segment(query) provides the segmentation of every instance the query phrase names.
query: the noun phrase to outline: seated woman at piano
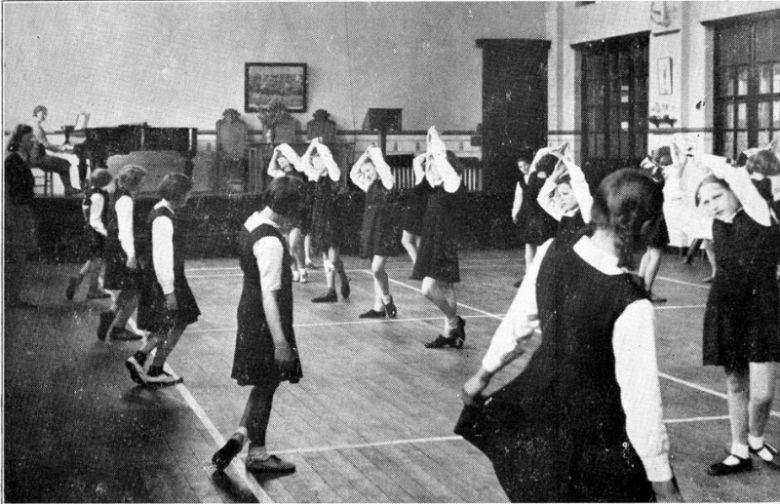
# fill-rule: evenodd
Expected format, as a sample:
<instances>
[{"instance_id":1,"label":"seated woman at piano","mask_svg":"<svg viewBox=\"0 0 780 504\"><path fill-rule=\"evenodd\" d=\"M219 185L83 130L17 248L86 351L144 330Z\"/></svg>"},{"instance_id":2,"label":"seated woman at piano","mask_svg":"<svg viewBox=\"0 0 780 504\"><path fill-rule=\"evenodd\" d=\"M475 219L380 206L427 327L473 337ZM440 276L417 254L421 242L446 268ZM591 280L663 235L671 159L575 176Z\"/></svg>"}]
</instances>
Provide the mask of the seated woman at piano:
<instances>
[{"instance_id":1,"label":"seated woman at piano","mask_svg":"<svg viewBox=\"0 0 780 504\"><path fill-rule=\"evenodd\" d=\"M32 151L30 162L31 166L42 170L45 172L52 172L58 174L63 185L65 194L67 196L78 194L80 190L72 186L70 179L70 162L64 158L48 155L46 151L59 152L69 152L68 145L58 146L50 143L47 138L42 124L45 120L48 113L47 108L43 105L37 105L33 111L33 116L36 120L32 126L36 144ZM84 180L81 180L81 186L85 185Z\"/></svg>"}]
</instances>

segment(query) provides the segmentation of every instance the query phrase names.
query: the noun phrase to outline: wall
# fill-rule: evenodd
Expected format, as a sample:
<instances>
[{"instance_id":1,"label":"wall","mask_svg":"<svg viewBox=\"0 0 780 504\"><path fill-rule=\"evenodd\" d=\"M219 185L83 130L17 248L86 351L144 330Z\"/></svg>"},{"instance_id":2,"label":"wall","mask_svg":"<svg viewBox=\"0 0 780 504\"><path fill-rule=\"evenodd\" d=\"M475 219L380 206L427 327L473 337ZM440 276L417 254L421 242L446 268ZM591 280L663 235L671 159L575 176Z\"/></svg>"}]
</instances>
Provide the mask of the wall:
<instances>
[{"instance_id":1,"label":"wall","mask_svg":"<svg viewBox=\"0 0 780 504\"><path fill-rule=\"evenodd\" d=\"M435 123L442 130L473 130L481 120L481 52L473 42L479 38L545 38L544 4L527 2L451 3L310 3L60 2L4 4L4 130L9 130L15 123L29 121L32 108L40 102L49 105L48 130L72 123L78 111L91 111L91 126L104 126L145 121L154 126L188 126L211 130L226 108L244 109L244 63L249 62L306 62L309 66L308 112L295 115L304 124L315 109L326 108L342 130L360 129L367 107L403 107L405 130L422 130ZM250 128L260 127L256 117L249 116Z\"/></svg>"}]
</instances>

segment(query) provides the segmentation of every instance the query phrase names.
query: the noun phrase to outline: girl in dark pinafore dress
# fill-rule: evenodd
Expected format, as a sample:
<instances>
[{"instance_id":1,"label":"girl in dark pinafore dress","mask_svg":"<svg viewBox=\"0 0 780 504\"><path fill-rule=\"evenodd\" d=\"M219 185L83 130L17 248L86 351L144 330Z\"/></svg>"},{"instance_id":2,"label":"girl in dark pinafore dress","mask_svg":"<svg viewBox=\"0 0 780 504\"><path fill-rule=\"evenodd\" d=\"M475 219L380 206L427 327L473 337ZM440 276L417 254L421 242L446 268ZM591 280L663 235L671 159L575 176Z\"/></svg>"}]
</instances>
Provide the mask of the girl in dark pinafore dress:
<instances>
[{"instance_id":1,"label":"girl in dark pinafore dress","mask_svg":"<svg viewBox=\"0 0 780 504\"><path fill-rule=\"evenodd\" d=\"M108 213L107 236L104 251L105 257L104 289L118 291L110 309L101 313L97 330L97 338L103 341L108 334L112 340L141 340L141 335L128 331L125 327L138 302L138 292L141 275L136 254L136 240L134 232L134 198L141 187L147 172L141 166L127 165L120 172L116 180L116 189L112 197Z\"/></svg>"},{"instance_id":2,"label":"girl in dark pinafore dress","mask_svg":"<svg viewBox=\"0 0 780 504\"><path fill-rule=\"evenodd\" d=\"M776 470L780 468L780 459L776 448L763 441L774 392L776 363L780 361L780 326L778 285L775 280L776 265L780 256L780 231L768 204L753 184L746 169L730 167L725 158L704 155L705 165L715 174L705 178L696 191L696 203L713 217L713 241L718 266L705 309L703 346L704 364L725 367L732 442L729 455L723 460L710 466L709 473L718 476L752 469L751 452Z\"/></svg>"},{"instance_id":3,"label":"girl in dark pinafore dress","mask_svg":"<svg viewBox=\"0 0 780 504\"><path fill-rule=\"evenodd\" d=\"M397 251L393 229L394 224L389 199L395 180L390 168L384 160L380 149L372 145L364 152L353 166L350 175L352 182L366 193L364 213L360 236L361 240L360 257L366 259L371 259L371 267L374 280L374 288L375 296L373 308L360 315L359 318L396 318L397 310L389 290L389 280L385 268L387 258L396 255Z\"/></svg>"},{"instance_id":4,"label":"girl in dark pinafore dress","mask_svg":"<svg viewBox=\"0 0 780 504\"><path fill-rule=\"evenodd\" d=\"M293 304L291 259L283 234L299 223L305 190L301 182L288 176L272 180L265 194L265 208L251 215L241 228L240 247L240 265L244 274L243 288L238 310L238 329L233 367L231 376L239 385L252 387L239 427L224 446L213 455L212 463L222 471L240 451L248 438L250 445L245 467L251 471L291 472L295 469L294 465L266 452L265 439L274 394L281 381L296 383L303 377L293 327Z\"/></svg>"},{"instance_id":5,"label":"girl in dark pinafore dress","mask_svg":"<svg viewBox=\"0 0 780 504\"><path fill-rule=\"evenodd\" d=\"M460 281L458 255L459 214L462 208L465 192L456 157L446 148L435 127L430 127L427 138L429 156L432 161L426 165L425 181L421 184L428 184L431 188L423 220L423 232L417 259L414 266L412 279L422 280L422 293L441 310L445 317L444 326L444 333L425 344L426 348L441 348L448 345L454 348L462 348L465 338L465 321L457 315L457 305L454 284Z\"/></svg>"},{"instance_id":6,"label":"girl in dark pinafore dress","mask_svg":"<svg viewBox=\"0 0 780 504\"><path fill-rule=\"evenodd\" d=\"M185 239L176 213L185 207L192 188L192 180L181 172L165 175L157 191L161 199L151 210L146 221L146 246L142 258L142 275L138 313L138 327L151 332L145 344L125 362L131 377L137 383L150 386L167 386L182 382L182 378L163 369L165 363L187 326L195 322L201 313L185 276L184 263ZM148 356L154 349L156 353L147 371L144 367Z\"/></svg>"},{"instance_id":7,"label":"girl in dark pinafore dress","mask_svg":"<svg viewBox=\"0 0 780 504\"><path fill-rule=\"evenodd\" d=\"M463 386L464 410L455 430L485 453L492 462L499 481L512 502L649 502L657 495L679 501L680 497L669 461L668 438L664 424L655 349L653 308L645 293L619 265L622 258L643 247L646 237L641 230L660 217L663 201L661 189L640 170L619 170L605 178L594 196L592 217L595 228L592 236L582 236L574 243L556 239L541 246L508 312L494 336L479 371ZM542 341L519 376L486 400L481 396L494 374L525 352L524 344L540 327Z\"/></svg>"},{"instance_id":8,"label":"girl in dark pinafore dress","mask_svg":"<svg viewBox=\"0 0 780 504\"><path fill-rule=\"evenodd\" d=\"M572 243L576 242L589 228L592 199L585 176L580 167L561 156L561 161L546 182L539 193L538 202L543 209L559 223L555 238Z\"/></svg>"},{"instance_id":9,"label":"girl in dark pinafore dress","mask_svg":"<svg viewBox=\"0 0 780 504\"><path fill-rule=\"evenodd\" d=\"M412 261L412 266L416 262L423 229L423 217L431 189L430 185L424 182L426 165L430 160L425 152L413 158L414 187L407 191L404 208L402 212L401 221L402 234L401 243Z\"/></svg>"},{"instance_id":10,"label":"girl in dark pinafore dress","mask_svg":"<svg viewBox=\"0 0 780 504\"><path fill-rule=\"evenodd\" d=\"M338 274L341 282L341 295L345 300L350 294L350 285L340 257L340 250L343 244L345 223L342 215L343 209L338 206L338 197L341 172L328 147L321 143L319 139L313 139L300 161L310 180L316 183L313 195L312 208L312 244L315 250L322 254L326 280L328 290L325 294L311 299L314 303L336 302L335 275Z\"/></svg>"}]
</instances>

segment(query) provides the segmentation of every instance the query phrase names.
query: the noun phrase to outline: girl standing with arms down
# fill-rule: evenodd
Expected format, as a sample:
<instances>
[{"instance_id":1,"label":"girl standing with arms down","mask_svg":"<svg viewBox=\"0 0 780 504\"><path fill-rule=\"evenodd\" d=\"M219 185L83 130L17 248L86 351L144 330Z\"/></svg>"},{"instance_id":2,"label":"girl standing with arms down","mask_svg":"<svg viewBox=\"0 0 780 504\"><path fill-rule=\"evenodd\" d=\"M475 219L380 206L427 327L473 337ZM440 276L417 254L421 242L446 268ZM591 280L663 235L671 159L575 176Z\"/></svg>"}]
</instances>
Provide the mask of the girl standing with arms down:
<instances>
[{"instance_id":1,"label":"girl standing with arms down","mask_svg":"<svg viewBox=\"0 0 780 504\"><path fill-rule=\"evenodd\" d=\"M398 313L389 290L389 279L385 269L387 258L396 255L396 246L394 239L392 215L389 206L389 197L396 180L377 146L371 146L361 156L353 166L350 175L352 182L366 193L365 207L361 231L361 258L372 260L371 268L374 279L374 288L375 296L373 308L358 317L363 318L395 318Z\"/></svg>"},{"instance_id":2,"label":"girl standing with arms down","mask_svg":"<svg viewBox=\"0 0 780 504\"><path fill-rule=\"evenodd\" d=\"M185 207L192 187L191 179L184 174L174 173L165 176L158 190L161 199L150 212L146 224L146 242L148 246L142 261L143 269L138 314L138 327L151 332L145 344L126 363L132 379L139 384L158 386L167 386L182 382L182 378L163 370L166 360L176 345L187 326L197 321L200 311L186 278L184 267L184 253L186 245L176 213ZM143 368L150 353L157 349L147 373Z\"/></svg>"},{"instance_id":3,"label":"girl standing with arms down","mask_svg":"<svg viewBox=\"0 0 780 504\"><path fill-rule=\"evenodd\" d=\"M637 170L620 170L605 178L593 198L592 218L595 229L592 236L583 236L573 243L555 239L541 246L508 312L494 336L479 371L463 385L463 400L469 405L477 404L493 375L524 352L524 342L540 327L542 342L518 377L490 397L481 409L484 426L477 430L484 441L480 447L491 459L500 482L512 502L652 501L655 496L680 500L668 457L669 443L663 419L655 349L654 310L645 293L620 266L621 262L645 245L647 231L660 216L663 200L661 189L648 177Z\"/></svg>"},{"instance_id":4,"label":"girl standing with arms down","mask_svg":"<svg viewBox=\"0 0 780 504\"><path fill-rule=\"evenodd\" d=\"M335 275L338 274L341 284L341 293L343 300L350 296L350 285L339 253L344 241L344 224L342 216L342 209L338 207L337 198L341 173L328 147L321 143L319 139L313 139L300 161L310 181L315 182L312 207L312 239L315 250L322 254L327 286L327 292L323 295L313 298L312 302L317 303L336 302L338 298L335 289Z\"/></svg>"},{"instance_id":5,"label":"girl standing with arms down","mask_svg":"<svg viewBox=\"0 0 780 504\"><path fill-rule=\"evenodd\" d=\"M243 225L240 240L240 263L244 276L243 288L238 310L238 328L232 376L240 386L252 387L238 428L223 447L213 455L212 461L218 470L224 470L234 457L240 453L246 441L250 442L246 468L251 471L293 472L296 468L293 464L268 453L265 444L273 397L278 386L285 380L295 384L303 377L293 327L293 304L291 260L283 234L298 223L304 196L304 184L294 178L282 177L272 181L263 199L266 204L265 208L252 214Z\"/></svg>"},{"instance_id":6,"label":"girl standing with arms down","mask_svg":"<svg viewBox=\"0 0 780 504\"><path fill-rule=\"evenodd\" d=\"M103 341L108 334L113 340L141 340L141 335L133 333L124 328L137 305L140 274L136 253L136 243L133 224L134 200L141 187L147 172L141 166L127 165L121 170L117 179L117 186L108 213L107 235L105 249L105 258L106 266L104 278L104 289L119 291L110 309L101 313L97 330L97 338Z\"/></svg>"},{"instance_id":7,"label":"girl standing with arms down","mask_svg":"<svg viewBox=\"0 0 780 504\"><path fill-rule=\"evenodd\" d=\"M775 273L780 251L780 232L767 203L753 184L746 169L730 167L725 159L712 156L703 156L705 164L714 173L702 181L696 193L696 203L713 217L713 239L718 268L707 300L704 323L704 364L723 366L725 370L731 431L731 445L728 457L710 466L709 473L716 476L752 469L751 452L774 469L780 469L780 461L777 450L763 439L774 393L776 363L780 361L780 319L778 313L779 296Z\"/></svg>"},{"instance_id":8,"label":"girl standing with arms down","mask_svg":"<svg viewBox=\"0 0 780 504\"><path fill-rule=\"evenodd\" d=\"M457 315L457 304L454 284L460 281L458 257L457 253L459 225L458 213L463 206L463 198L465 191L460 173L456 170L457 162L455 156L447 150L435 127L430 127L427 138L431 162L426 164L425 181L432 188L428 200L423 219L423 232L417 259L414 266L412 279L422 280L422 293L441 310L445 317L443 334L438 335L435 339L425 344L426 348L440 348L446 346L462 348L465 338L465 321Z\"/></svg>"}]
</instances>

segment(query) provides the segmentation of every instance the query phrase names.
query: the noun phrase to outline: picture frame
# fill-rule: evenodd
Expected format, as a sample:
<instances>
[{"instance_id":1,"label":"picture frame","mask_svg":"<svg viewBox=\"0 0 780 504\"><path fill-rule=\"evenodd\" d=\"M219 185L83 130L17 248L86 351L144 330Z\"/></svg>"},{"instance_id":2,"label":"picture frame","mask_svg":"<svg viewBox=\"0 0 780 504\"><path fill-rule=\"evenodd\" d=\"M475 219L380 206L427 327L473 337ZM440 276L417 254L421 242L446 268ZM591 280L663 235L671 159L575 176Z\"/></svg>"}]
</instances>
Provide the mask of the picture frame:
<instances>
[{"instance_id":1,"label":"picture frame","mask_svg":"<svg viewBox=\"0 0 780 504\"><path fill-rule=\"evenodd\" d=\"M658 59L658 75L659 95L671 95L673 92L673 76L672 57L662 57Z\"/></svg>"},{"instance_id":2,"label":"picture frame","mask_svg":"<svg viewBox=\"0 0 780 504\"><path fill-rule=\"evenodd\" d=\"M307 63L271 63L249 62L245 65L245 112L256 112L266 109L273 100L280 100L286 105L289 112L307 112Z\"/></svg>"}]
</instances>

